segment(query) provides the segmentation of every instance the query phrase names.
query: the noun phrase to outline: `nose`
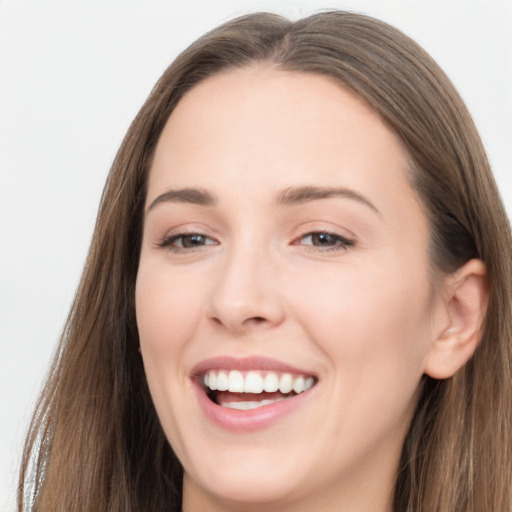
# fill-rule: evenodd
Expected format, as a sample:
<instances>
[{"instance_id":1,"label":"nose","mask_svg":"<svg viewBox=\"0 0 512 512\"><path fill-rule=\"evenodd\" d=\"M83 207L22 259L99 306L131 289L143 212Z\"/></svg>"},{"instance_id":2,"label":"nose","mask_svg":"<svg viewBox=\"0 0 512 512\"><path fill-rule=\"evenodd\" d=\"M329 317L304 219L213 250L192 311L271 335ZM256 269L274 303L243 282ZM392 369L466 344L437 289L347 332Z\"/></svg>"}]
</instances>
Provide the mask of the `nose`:
<instances>
[{"instance_id":1,"label":"nose","mask_svg":"<svg viewBox=\"0 0 512 512\"><path fill-rule=\"evenodd\" d=\"M254 329L263 329L278 326L285 318L285 309L281 293L276 278L276 267L267 251L259 251L249 248L239 247L227 255L214 282L214 286L211 293L209 308L209 317L213 323L233 334L238 335L250 332Z\"/></svg>"}]
</instances>

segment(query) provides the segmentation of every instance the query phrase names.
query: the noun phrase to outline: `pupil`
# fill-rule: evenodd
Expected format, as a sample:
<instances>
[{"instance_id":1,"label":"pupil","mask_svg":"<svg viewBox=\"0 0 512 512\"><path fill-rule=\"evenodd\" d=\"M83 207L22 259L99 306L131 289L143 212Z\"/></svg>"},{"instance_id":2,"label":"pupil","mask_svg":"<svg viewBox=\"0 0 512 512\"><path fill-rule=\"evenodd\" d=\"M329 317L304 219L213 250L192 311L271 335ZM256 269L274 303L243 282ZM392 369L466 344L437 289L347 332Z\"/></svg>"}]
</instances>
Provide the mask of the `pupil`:
<instances>
[{"instance_id":1,"label":"pupil","mask_svg":"<svg viewBox=\"0 0 512 512\"><path fill-rule=\"evenodd\" d=\"M184 237L182 241L183 246L187 248L194 247L198 246L203 244L205 238L201 235L190 235L185 237Z\"/></svg>"},{"instance_id":2,"label":"pupil","mask_svg":"<svg viewBox=\"0 0 512 512\"><path fill-rule=\"evenodd\" d=\"M330 234L326 233L318 233L313 235L312 242L313 240L313 245L333 245L336 241L334 236Z\"/></svg>"}]
</instances>

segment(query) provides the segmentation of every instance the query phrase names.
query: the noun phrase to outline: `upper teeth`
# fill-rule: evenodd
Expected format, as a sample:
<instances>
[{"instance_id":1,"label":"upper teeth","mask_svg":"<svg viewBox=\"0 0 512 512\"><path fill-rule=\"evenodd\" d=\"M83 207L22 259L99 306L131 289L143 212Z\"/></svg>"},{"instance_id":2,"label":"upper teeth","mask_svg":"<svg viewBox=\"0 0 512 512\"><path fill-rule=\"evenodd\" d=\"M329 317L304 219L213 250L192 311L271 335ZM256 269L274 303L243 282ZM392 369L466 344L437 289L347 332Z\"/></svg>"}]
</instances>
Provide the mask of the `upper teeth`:
<instances>
[{"instance_id":1,"label":"upper teeth","mask_svg":"<svg viewBox=\"0 0 512 512\"><path fill-rule=\"evenodd\" d=\"M211 390L227 391L235 393L251 393L274 392L279 391L284 394L290 393L293 390L296 394L301 393L311 388L314 383L313 377L297 376L287 373L279 375L273 372L267 372L263 374L257 371L250 371L244 375L242 372L236 370L228 371L223 371L211 370L204 375L204 385Z\"/></svg>"}]
</instances>

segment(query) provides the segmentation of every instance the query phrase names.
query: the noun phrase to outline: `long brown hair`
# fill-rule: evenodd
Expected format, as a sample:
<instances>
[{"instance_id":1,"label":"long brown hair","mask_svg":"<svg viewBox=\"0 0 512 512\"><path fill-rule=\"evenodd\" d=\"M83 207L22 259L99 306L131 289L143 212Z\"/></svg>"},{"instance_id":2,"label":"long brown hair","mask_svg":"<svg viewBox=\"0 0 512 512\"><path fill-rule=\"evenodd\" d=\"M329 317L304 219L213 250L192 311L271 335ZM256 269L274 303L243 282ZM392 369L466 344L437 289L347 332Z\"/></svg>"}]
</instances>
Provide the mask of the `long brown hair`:
<instances>
[{"instance_id":1,"label":"long brown hair","mask_svg":"<svg viewBox=\"0 0 512 512\"><path fill-rule=\"evenodd\" d=\"M203 36L178 57L160 79L128 131L109 174L83 275L29 433L21 473L17 507L41 512L98 511L120 512L180 510L182 469L160 427L150 398L138 350L138 336L134 310L134 291L141 240L143 208L147 178L156 142L171 112L186 92L203 80L223 70L265 61L279 69L319 74L331 78L366 101L402 140L411 158L413 182L424 203L431 225L432 266L438 272L451 272L473 257L482 258L488 270L490 298L482 339L473 359L452 378L445 380L424 379L420 400L404 446L395 491L395 512L512 511L512 344L512 244L509 225L480 139L468 111L446 75L420 47L401 32L371 17L331 10L294 22L272 14L252 14L233 20Z\"/></svg>"}]
</instances>

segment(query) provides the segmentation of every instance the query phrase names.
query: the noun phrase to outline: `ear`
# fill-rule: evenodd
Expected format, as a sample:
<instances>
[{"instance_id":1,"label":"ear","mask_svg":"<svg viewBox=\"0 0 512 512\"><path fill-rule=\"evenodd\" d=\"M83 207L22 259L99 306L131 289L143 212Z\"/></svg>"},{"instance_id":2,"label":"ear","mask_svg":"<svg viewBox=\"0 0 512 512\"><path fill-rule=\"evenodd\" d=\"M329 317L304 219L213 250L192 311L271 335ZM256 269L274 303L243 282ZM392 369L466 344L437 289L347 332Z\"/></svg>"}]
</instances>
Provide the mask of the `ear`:
<instances>
[{"instance_id":1,"label":"ear","mask_svg":"<svg viewBox=\"0 0 512 512\"><path fill-rule=\"evenodd\" d=\"M451 377L471 358L481 338L483 325L486 313L489 293L485 266L481 260L473 259L453 273L446 277L444 287L445 294L440 300L440 306L443 310L441 315L442 321L438 332L432 342L425 361L424 373L436 379L445 379Z\"/></svg>"}]
</instances>

